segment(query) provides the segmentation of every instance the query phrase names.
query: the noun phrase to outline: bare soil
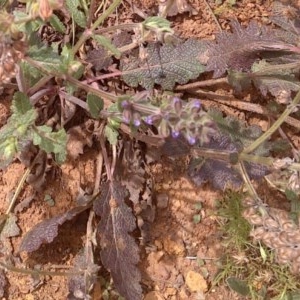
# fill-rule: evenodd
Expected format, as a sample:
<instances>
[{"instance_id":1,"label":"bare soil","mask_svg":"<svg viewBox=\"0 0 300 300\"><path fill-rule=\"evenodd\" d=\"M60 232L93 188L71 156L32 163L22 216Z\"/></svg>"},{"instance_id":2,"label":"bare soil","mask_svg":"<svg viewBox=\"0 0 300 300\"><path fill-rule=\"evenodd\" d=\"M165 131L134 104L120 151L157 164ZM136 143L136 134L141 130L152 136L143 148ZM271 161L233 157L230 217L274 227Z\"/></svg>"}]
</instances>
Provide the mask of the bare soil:
<instances>
[{"instance_id":1,"label":"bare soil","mask_svg":"<svg viewBox=\"0 0 300 300\"><path fill-rule=\"evenodd\" d=\"M162 299L176 300L181 299L206 299L210 300L223 299L243 299L230 291L226 285L211 288L211 282L218 269L217 261L223 253L222 238L214 212L215 200L222 196L208 185L198 189L185 177L185 163L171 160L153 166L152 173L155 183L155 190L159 200L159 204L156 210L156 217L149 231L150 242L145 246L141 244L141 254L142 286L147 300ZM16 253L22 237L31 228L39 222L63 212L74 206L80 187L92 188L94 184L97 151L88 147L78 160L69 160L61 166L60 171L49 175L43 190L36 193L28 184L24 186L17 203L33 198L29 205L18 213L18 224L21 230L20 236L11 239L12 252ZM74 258L84 242L87 216L84 215L60 227L60 233L53 243L43 246L32 255L21 254L22 263L32 268L42 265L50 269L54 266L71 266ZM4 300L34 300L67 299L67 278L62 276L33 278L27 275L7 271L9 283ZM219 29L205 1L194 0L190 3L198 13L194 15L183 14L171 18L176 32L181 38L205 38L214 39ZM272 1L250 0L237 0L235 6L226 5L227 1L208 1L212 9L218 9L217 19L223 29L228 29L230 18L234 17L245 24L252 20L257 20L262 23L269 23L268 16ZM0 171L0 212L4 213L11 197L25 170L21 163L15 162L4 171ZM10 97L0 101L0 126L4 124L9 114ZM158 3L153 0L133 1L142 11L150 13ZM124 1L123 9L119 11L120 20L130 13L130 6ZM101 299L101 285L93 295L93 299ZM45 195L50 195L55 203L52 207L45 199ZM193 219L198 212L201 216L201 221L196 224ZM198 263L197 257L205 260L205 266ZM191 276L194 282L187 284L187 276ZM109 280L107 272L103 270L103 278ZM202 208L197 211L198 203L202 203ZM108 299L117 299L114 295Z\"/></svg>"}]
</instances>

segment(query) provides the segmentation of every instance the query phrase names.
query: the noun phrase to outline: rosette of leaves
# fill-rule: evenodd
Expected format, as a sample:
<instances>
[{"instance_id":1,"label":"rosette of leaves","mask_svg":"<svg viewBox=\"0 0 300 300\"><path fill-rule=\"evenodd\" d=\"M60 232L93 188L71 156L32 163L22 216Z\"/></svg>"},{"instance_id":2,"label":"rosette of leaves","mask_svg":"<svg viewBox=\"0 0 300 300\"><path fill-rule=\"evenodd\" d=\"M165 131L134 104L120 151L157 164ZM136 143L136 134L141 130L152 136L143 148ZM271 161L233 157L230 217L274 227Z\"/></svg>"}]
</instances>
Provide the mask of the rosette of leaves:
<instances>
[{"instance_id":1,"label":"rosette of leaves","mask_svg":"<svg viewBox=\"0 0 300 300\"><path fill-rule=\"evenodd\" d=\"M198 99L194 99L188 102L187 103L175 96L172 100L166 100L166 103L159 107L154 106L148 103L130 101L129 99L119 101L119 109L121 110L123 117L123 122L138 127L142 124L141 121L157 128L159 134L165 138L171 136L175 139L181 135L192 145L198 141L202 144L209 141L209 137L214 131L214 123L208 115L201 108L201 104Z\"/></svg>"}]
</instances>

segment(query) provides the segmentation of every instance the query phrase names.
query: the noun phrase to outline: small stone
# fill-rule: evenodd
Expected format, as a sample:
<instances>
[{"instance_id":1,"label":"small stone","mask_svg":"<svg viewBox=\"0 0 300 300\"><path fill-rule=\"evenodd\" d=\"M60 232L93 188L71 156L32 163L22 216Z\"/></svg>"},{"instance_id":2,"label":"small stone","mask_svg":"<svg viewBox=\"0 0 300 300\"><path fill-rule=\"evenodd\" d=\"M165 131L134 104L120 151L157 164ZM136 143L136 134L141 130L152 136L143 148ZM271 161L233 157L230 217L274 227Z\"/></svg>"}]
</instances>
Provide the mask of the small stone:
<instances>
[{"instance_id":1,"label":"small stone","mask_svg":"<svg viewBox=\"0 0 300 300\"><path fill-rule=\"evenodd\" d=\"M164 292L164 296L168 298L168 297L175 296L177 293L177 289L171 287L167 287L169 288L166 288Z\"/></svg>"},{"instance_id":2,"label":"small stone","mask_svg":"<svg viewBox=\"0 0 300 300\"><path fill-rule=\"evenodd\" d=\"M161 294L155 291L151 291L153 292L149 292L145 297L144 300L164 300L164 299L161 295Z\"/></svg>"},{"instance_id":3,"label":"small stone","mask_svg":"<svg viewBox=\"0 0 300 300\"><path fill-rule=\"evenodd\" d=\"M157 207L160 208L167 208L169 199L168 195L164 193L161 193L157 195Z\"/></svg>"},{"instance_id":4,"label":"small stone","mask_svg":"<svg viewBox=\"0 0 300 300\"><path fill-rule=\"evenodd\" d=\"M207 283L203 276L201 274L194 271L189 271L186 276L185 282L191 292L203 292L207 291L208 285L207 287Z\"/></svg>"},{"instance_id":5,"label":"small stone","mask_svg":"<svg viewBox=\"0 0 300 300\"><path fill-rule=\"evenodd\" d=\"M163 241L164 248L166 252L170 255L181 256L185 256L186 252L185 246L182 240L178 238L177 240L173 240L173 239L168 237L168 238Z\"/></svg>"}]
</instances>

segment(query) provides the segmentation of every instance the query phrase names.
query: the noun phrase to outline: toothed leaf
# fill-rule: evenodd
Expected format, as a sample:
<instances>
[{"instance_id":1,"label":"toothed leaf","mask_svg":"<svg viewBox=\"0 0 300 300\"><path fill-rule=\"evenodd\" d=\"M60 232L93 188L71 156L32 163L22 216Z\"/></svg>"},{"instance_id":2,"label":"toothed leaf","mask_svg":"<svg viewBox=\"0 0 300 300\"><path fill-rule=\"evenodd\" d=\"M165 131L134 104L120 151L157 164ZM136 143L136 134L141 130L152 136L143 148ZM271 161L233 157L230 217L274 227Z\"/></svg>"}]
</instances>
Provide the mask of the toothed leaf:
<instances>
[{"instance_id":1,"label":"toothed leaf","mask_svg":"<svg viewBox=\"0 0 300 300\"><path fill-rule=\"evenodd\" d=\"M139 249L134 239L130 234L136 227L136 220L130 208L126 205L125 200L126 190L119 182L110 182L102 185L100 196L94 202L94 210L97 215L101 216L101 220L98 226L99 243L102 249L100 253L102 262L105 268L109 270L117 290L124 298L132 300L140 300L142 297L142 290L140 285L141 275L136 265L139 261Z\"/></svg>"},{"instance_id":2,"label":"toothed leaf","mask_svg":"<svg viewBox=\"0 0 300 300\"><path fill-rule=\"evenodd\" d=\"M180 84L185 84L191 79L197 78L205 69L203 65L201 65L198 58L205 48L204 43L203 42L190 39L185 42L175 46L167 44L161 46L154 44L150 44L146 49L146 58L138 59L135 57L131 58L129 62L123 63L123 67L122 69L124 82L133 87L141 85L147 89L153 88L154 84L160 84L164 90L172 90L176 82Z\"/></svg>"},{"instance_id":3,"label":"toothed leaf","mask_svg":"<svg viewBox=\"0 0 300 300\"><path fill-rule=\"evenodd\" d=\"M216 41L207 42L208 51L207 56L209 57L206 70L209 71L214 71L214 77L221 77L229 69L237 71L249 71L254 62L259 59L262 51L288 51L290 45L285 44L281 39L276 36L272 30L267 27L263 26L260 27L257 23L251 22L248 27L244 28L236 21L231 21L232 33L223 31L217 35Z\"/></svg>"},{"instance_id":4,"label":"toothed leaf","mask_svg":"<svg viewBox=\"0 0 300 300\"><path fill-rule=\"evenodd\" d=\"M40 148L48 153L54 153L55 155L56 160L59 164L63 163L66 157L66 153L67 135L64 129L62 129L56 132L52 132L51 128L45 125L43 126L36 126L37 130L33 132L33 141L34 145L38 145Z\"/></svg>"},{"instance_id":5,"label":"toothed leaf","mask_svg":"<svg viewBox=\"0 0 300 300\"><path fill-rule=\"evenodd\" d=\"M20 252L24 251L28 252L32 252L38 250L42 244L47 243L51 243L55 238L58 234L58 227L67 221L71 220L79 214L85 210L89 208L89 206L79 206L69 210L63 214L59 215L47 220L42 221L36 225L28 232L26 234L21 242L19 249Z\"/></svg>"},{"instance_id":6,"label":"toothed leaf","mask_svg":"<svg viewBox=\"0 0 300 300\"><path fill-rule=\"evenodd\" d=\"M86 28L86 20L87 18L83 12L78 8L81 8L80 1L78 0L66 0L66 4L67 8L76 24L81 27L84 28Z\"/></svg>"}]
</instances>

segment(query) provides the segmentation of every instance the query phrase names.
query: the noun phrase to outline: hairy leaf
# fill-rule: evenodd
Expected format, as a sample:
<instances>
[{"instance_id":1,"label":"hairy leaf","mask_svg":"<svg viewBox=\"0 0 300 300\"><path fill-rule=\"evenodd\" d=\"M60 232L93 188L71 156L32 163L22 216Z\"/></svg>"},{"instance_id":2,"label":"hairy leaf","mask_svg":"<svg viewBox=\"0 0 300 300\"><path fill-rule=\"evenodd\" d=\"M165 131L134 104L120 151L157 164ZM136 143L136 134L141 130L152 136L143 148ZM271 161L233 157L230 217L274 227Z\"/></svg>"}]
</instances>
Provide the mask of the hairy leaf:
<instances>
[{"instance_id":1,"label":"hairy leaf","mask_svg":"<svg viewBox=\"0 0 300 300\"><path fill-rule=\"evenodd\" d=\"M150 44L146 49L146 57L137 59L136 57L132 57L129 62L123 63L123 67L122 69L124 82L133 87L137 87L139 84L148 89L153 88L154 84L158 84L162 86L163 89L172 90L176 82L180 84L185 84L191 79L197 78L205 69L200 63L198 58L201 52L203 52L205 47L203 42L190 39L185 42L175 46L171 45L164 45L160 47L156 44Z\"/></svg>"},{"instance_id":2,"label":"hairy leaf","mask_svg":"<svg viewBox=\"0 0 300 300\"><path fill-rule=\"evenodd\" d=\"M99 114L100 112L103 108L103 100L99 97L95 95L89 93L87 96L87 103L89 111L90 112L92 117L96 119L100 118L99 117Z\"/></svg>"},{"instance_id":3,"label":"hairy leaf","mask_svg":"<svg viewBox=\"0 0 300 300\"><path fill-rule=\"evenodd\" d=\"M64 34L66 32L66 28L65 26L55 14L52 14L52 15L49 21L52 27L57 31Z\"/></svg>"},{"instance_id":4,"label":"hairy leaf","mask_svg":"<svg viewBox=\"0 0 300 300\"><path fill-rule=\"evenodd\" d=\"M33 132L33 141L34 145L38 145L40 148L48 153L54 153L56 161L60 164L64 162L66 158L66 151L67 135L64 129L62 129L57 132L52 132L52 128L45 125L42 126L37 126L36 128L37 130Z\"/></svg>"},{"instance_id":5,"label":"hairy leaf","mask_svg":"<svg viewBox=\"0 0 300 300\"><path fill-rule=\"evenodd\" d=\"M230 140L234 145L231 146L231 150L232 149L236 148L238 152L247 147L254 142L257 138L261 136L263 132L260 126L256 125L246 126L246 124L236 118L232 116L228 116L224 118L221 113L217 110L210 110L209 113L210 117L215 121L217 125L220 130L220 134L230 138ZM270 144L267 142L262 143L253 153L263 156L267 156L269 154ZM227 145L227 141L225 145Z\"/></svg>"},{"instance_id":6,"label":"hairy leaf","mask_svg":"<svg viewBox=\"0 0 300 300\"><path fill-rule=\"evenodd\" d=\"M80 271L84 271L82 275L74 275L70 277L68 285L69 291L68 300L72 300L89 299L89 294L93 286L97 279L97 273L100 267L89 260L86 250L80 252L75 258L74 266L73 270L76 272Z\"/></svg>"},{"instance_id":7,"label":"hairy leaf","mask_svg":"<svg viewBox=\"0 0 300 300\"><path fill-rule=\"evenodd\" d=\"M120 294L127 299L134 300L140 300L142 297L142 290L140 284L141 275L136 265L139 261L139 250L133 238L129 233L133 231L136 227L136 220L131 210L125 203L126 190L119 182L110 182L103 185L101 195L94 201L94 210L97 215L101 216L101 220L98 226L98 231L99 243L102 249L100 254L103 265L110 271L115 285Z\"/></svg>"},{"instance_id":8,"label":"hairy leaf","mask_svg":"<svg viewBox=\"0 0 300 300\"><path fill-rule=\"evenodd\" d=\"M99 70L106 69L111 65L113 61L110 54L102 47L101 47L97 49L94 49L87 54L87 61L93 65L95 69L99 71Z\"/></svg>"},{"instance_id":9,"label":"hairy leaf","mask_svg":"<svg viewBox=\"0 0 300 300\"><path fill-rule=\"evenodd\" d=\"M32 59L36 61L44 67L47 71L52 72L65 72L65 67L63 63L62 58L59 54L55 52L52 48L44 46L45 47L41 47L34 45L36 46L32 46L28 52L28 54Z\"/></svg>"},{"instance_id":10,"label":"hairy leaf","mask_svg":"<svg viewBox=\"0 0 300 300\"><path fill-rule=\"evenodd\" d=\"M287 100L285 101L291 100L291 92L297 92L300 88L300 84L297 78L299 72L299 68L289 69L284 68L284 64L282 65L272 65L268 63L263 59L252 66L253 73L246 73L231 71L228 72L228 79L230 84L239 92L243 90L247 90L251 85L252 82L256 86L265 97L269 91L274 97L278 98L283 94Z\"/></svg>"},{"instance_id":11,"label":"hairy leaf","mask_svg":"<svg viewBox=\"0 0 300 300\"><path fill-rule=\"evenodd\" d=\"M250 293L250 289L246 281L243 281L235 277L230 277L226 279L228 286L234 291L243 296L248 296Z\"/></svg>"},{"instance_id":12,"label":"hairy leaf","mask_svg":"<svg viewBox=\"0 0 300 300\"><path fill-rule=\"evenodd\" d=\"M69 12L72 17L77 25L83 28L86 28L86 20L87 18L83 12L79 9L81 5L79 0L66 0L66 5Z\"/></svg>"},{"instance_id":13,"label":"hairy leaf","mask_svg":"<svg viewBox=\"0 0 300 300\"><path fill-rule=\"evenodd\" d=\"M231 117L223 118L221 114L215 111L209 113L209 114L219 127L220 132L216 133L205 147L212 150L216 150L216 154L220 151L226 151L226 153L238 153L244 148L248 146L260 136L262 132L260 127L252 125L253 126L246 127L238 120ZM188 174L195 184L199 186L206 182L210 182L215 188L223 190L227 187L231 187L236 188L240 187L243 182L239 169L227 161L221 159L217 158L196 158L191 160L188 170ZM255 179L259 179L266 175L269 171L267 167L258 164L245 162L245 168L250 178ZM269 145L266 141L254 151L257 155L264 156L268 155L269 151Z\"/></svg>"},{"instance_id":14,"label":"hairy leaf","mask_svg":"<svg viewBox=\"0 0 300 300\"><path fill-rule=\"evenodd\" d=\"M79 206L71 209L65 213L54 217L50 219L42 221L36 225L28 232L26 234L21 242L19 249L20 252L24 251L28 252L32 252L38 250L42 244L47 243L51 243L55 238L58 234L58 226L61 225L67 221L71 220L79 214L84 211L90 207L90 205L85 206Z\"/></svg>"},{"instance_id":15,"label":"hairy leaf","mask_svg":"<svg viewBox=\"0 0 300 300\"><path fill-rule=\"evenodd\" d=\"M37 116L37 112L33 109L31 105L28 97L23 93L17 92L13 98L12 107L12 114L5 125L0 129L0 168L6 167L12 160L17 152L22 150L23 140L30 139L28 135L28 130L34 123Z\"/></svg>"},{"instance_id":16,"label":"hairy leaf","mask_svg":"<svg viewBox=\"0 0 300 300\"><path fill-rule=\"evenodd\" d=\"M300 25L299 18L300 12L299 8L292 5L291 3L287 4L282 3L278 1L274 1L272 9L271 21L280 27L285 30L276 30L276 34L287 42L292 43L296 45L298 44L300 40L299 36L300 32Z\"/></svg>"},{"instance_id":17,"label":"hairy leaf","mask_svg":"<svg viewBox=\"0 0 300 300\"><path fill-rule=\"evenodd\" d=\"M111 145L117 145L119 133L118 132L114 127L108 124L108 125L105 126L104 133L106 137Z\"/></svg>"},{"instance_id":18,"label":"hairy leaf","mask_svg":"<svg viewBox=\"0 0 300 300\"><path fill-rule=\"evenodd\" d=\"M231 21L232 29L232 33L226 32L224 31L217 35L216 41L208 42L208 54L207 71L214 71L214 77L220 77L229 69L237 71L249 71L254 62L259 59L262 51L289 51L291 46L282 41L280 38L276 36L272 30L267 27L261 26L254 22L251 22L247 28L243 28L237 21Z\"/></svg>"},{"instance_id":19,"label":"hairy leaf","mask_svg":"<svg viewBox=\"0 0 300 300\"><path fill-rule=\"evenodd\" d=\"M123 145L124 150L123 151L123 156L117 167L118 169L118 173L120 173L120 180L122 184L126 187L130 194L130 199L133 203L137 204L140 199L139 197L143 190L146 179L145 176L145 169L143 168L143 164L142 153L138 143L133 144L133 141L128 141L124 140Z\"/></svg>"},{"instance_id":20,"label":"hairy leaf","mask_svg":"<svg viewBox=\"0 0 300 300\"><path fill-rule=\"evenodd\" d=\"M103 47L110 52L117 58L119 58L121 57L121 53L108 38L102 35L92 35L93 39L101 46Z\"/></svg>"}]
</instances>

